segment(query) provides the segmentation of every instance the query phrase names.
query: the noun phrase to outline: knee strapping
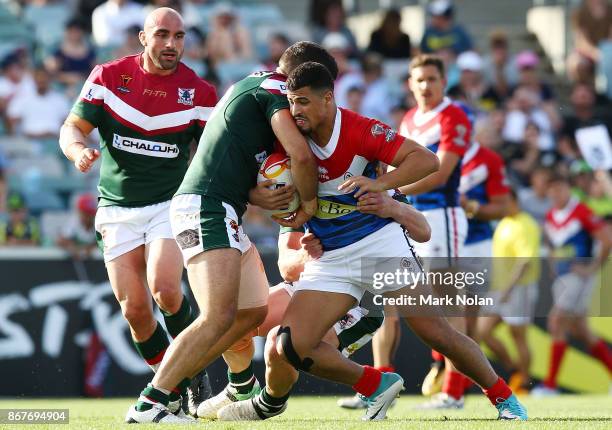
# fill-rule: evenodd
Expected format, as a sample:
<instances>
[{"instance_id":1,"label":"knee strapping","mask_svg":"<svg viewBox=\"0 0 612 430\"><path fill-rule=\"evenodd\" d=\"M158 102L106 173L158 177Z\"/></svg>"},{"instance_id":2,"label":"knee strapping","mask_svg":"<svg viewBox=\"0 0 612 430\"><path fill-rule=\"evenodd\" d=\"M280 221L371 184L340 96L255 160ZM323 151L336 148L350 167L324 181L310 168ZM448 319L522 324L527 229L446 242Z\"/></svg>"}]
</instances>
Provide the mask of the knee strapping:
<instances>
[{"instance_id":1,"label":"knee strapping","mask_svg":"<svg viewBox=\"0 0 612 430\"><path fill-rule=\"evenodd\" d=\"M291 331L289 327L283 327L281 326L277 334L277 338L279 339L284 354L290 364L297 370L308 372L314 362L311 358L307 357L302 360L297 353L294 348L292 342L291 335Z\"/></svg>"}]
</instances>

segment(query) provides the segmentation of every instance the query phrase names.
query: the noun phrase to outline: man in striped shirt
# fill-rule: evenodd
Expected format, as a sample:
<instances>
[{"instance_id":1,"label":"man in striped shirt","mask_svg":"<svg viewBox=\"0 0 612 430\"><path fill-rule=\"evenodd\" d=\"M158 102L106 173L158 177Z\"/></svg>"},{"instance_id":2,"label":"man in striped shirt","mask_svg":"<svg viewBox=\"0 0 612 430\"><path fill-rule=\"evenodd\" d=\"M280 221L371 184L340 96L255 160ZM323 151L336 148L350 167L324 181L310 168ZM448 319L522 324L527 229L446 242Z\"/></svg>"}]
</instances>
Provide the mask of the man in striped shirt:
<instances>
[{"instance_id":1,"label":"man in striped shirt","mask_svg":"<svg viewBox=\"0 0 612 430\"><path fill-rule=\"evenodd\" d=\"M159 8L150 13L139 36L145 52L96 66L91 73L61 130L60 145L65 154L83 174L90 170L97 159L101 158L98 207L95 224L97 239L102 249L110 282L123 314L129 324L134 345L147 364L156 372L169 344L168 334L174 338L194 319L192 308L181 290L182 256L171 232L169 214L170 200L180 184L187 169L191 144L199 140L208 117L217 101L216 89L180 62L183 51L185 32L181 16L171 8ZM96 127L100 135L100 150L86 146L87 137ZM152 296L163 313L167 332L155 318L151 305ZM180 389L172 394L172 409L177 411L180 405Z\"/></svg>"}]
</instances>

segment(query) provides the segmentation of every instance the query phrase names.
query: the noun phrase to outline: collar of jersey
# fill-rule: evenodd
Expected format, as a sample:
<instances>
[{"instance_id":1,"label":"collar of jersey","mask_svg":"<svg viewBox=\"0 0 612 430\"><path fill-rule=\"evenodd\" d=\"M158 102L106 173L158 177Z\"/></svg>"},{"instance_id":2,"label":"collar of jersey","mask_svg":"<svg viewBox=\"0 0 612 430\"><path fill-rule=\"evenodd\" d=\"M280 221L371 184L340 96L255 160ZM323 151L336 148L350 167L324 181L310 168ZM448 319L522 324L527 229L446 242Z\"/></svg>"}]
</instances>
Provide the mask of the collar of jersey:
<instances>
[{"instance_id":1,"label":"collar of jersey","mask_svg":"<svg viewBox=\"0 0 612 430\"><path fill-rule=\"evenodd\" d=\"M577 198L572 196L569 200L567 205L563 208L559 210L555 210L552 212L552 216L555 223L560 224L564 222L574 210L579 202Z\"/></svg>"},{"instance_id":2,"label":"collar of jersey","mask_svg":"<svg viewBox=\"0 0 612 430\"><path fill-rule=\"evenodd\" d=\"M417 108L417 109L413 117L413 121L416 126L421 126L425 124L435 117L436 115L452 103L449 97L444 97L441 103L436 106L436 107L429 111L424 113Z\"/></svg>"},{"instance_id":3,"label":"collar of jersey","mask_svg":"<svg viewBox=\"0 0 612 430\"><path fill-rule=\"evenodd\" d=\"M334 122L334 126L332 134L327 144L323 147L321 147L314 142L311 138L308 138L308 142L312 151L318 159L323 160L328 159L334 152L338 144L340 135L342 115L340 109L337 108L336 114Z\"/></svg>"}]
</instances>

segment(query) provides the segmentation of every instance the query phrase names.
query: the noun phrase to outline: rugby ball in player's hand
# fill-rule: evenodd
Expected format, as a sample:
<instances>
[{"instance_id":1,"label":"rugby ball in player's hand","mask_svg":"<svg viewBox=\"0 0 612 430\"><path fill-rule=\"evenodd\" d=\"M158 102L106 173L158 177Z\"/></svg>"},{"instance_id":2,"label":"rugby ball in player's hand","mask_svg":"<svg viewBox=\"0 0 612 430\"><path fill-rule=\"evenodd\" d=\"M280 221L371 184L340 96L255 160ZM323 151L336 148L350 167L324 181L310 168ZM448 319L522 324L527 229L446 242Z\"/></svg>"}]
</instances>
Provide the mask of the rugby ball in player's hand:
<instances>
[{"instance_id":1,"label":"rugby ball in player's hand","mask_svg":"<svg viewBox=\"0 0 612 430\"><path fill-rule=\"evenodd\" d=\"M257 179L258 184L267 180L276 180L275 184L269 187L271 189L276 189L284 186L293 184L290 168L290 160L287 155L279 153L273 153L265 159L260 168ZM295 191L292 199L287 208L276 210L264 210L268 215L277 218L285 218L293 214L300 207L300 200L297 191Z\"/></svg>"}]
</instances>

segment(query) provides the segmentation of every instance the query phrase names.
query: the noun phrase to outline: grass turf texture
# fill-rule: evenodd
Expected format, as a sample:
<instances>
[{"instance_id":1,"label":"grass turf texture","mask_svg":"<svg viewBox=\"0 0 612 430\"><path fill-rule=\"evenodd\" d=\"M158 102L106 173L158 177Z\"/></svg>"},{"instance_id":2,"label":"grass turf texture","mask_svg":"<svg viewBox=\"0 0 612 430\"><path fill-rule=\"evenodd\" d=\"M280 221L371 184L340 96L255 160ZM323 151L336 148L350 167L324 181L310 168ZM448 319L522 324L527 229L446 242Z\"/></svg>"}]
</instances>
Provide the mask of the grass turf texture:
<instances>
[{"instance_id":1,"label":"grass turf texture","mask_svg":"<svg viewBox=\"0 0 612 430\"><path fill-rule=\"evenodd\" d=\"M336 407L336 397L295 397L290 400L288 410L281 416L262 422L213 422L200 420L199 426L188 428L233 429L237 430L248 429L331 429L335 430L354 429L447 429L451 430L516 428L525 429L612 429L612 400L610 396L584 395L570 395L541 399L529 397L523 398L531 420L525 423L501 422L496 420L496 412L484 397L473 395L468 397L465 410L459 411L418 411L413 408L425 399L414 396L403 396L389 412L385 422L364 423L359 420L363 411L348 411ZM128 407L136 399L34 399L13 400L1 399L0 409L19 408L68 408L70 412L70 426L52 425L29 425L13 426L0 423L0 428L49 429L74 428L83 429L115 429L123 425L123 420ZM136 425L128 428L137 429L160 428L156 425ZM184 426L171 426L165 425L161 428L185 428Z\"/></svg>"}]
</instances>

